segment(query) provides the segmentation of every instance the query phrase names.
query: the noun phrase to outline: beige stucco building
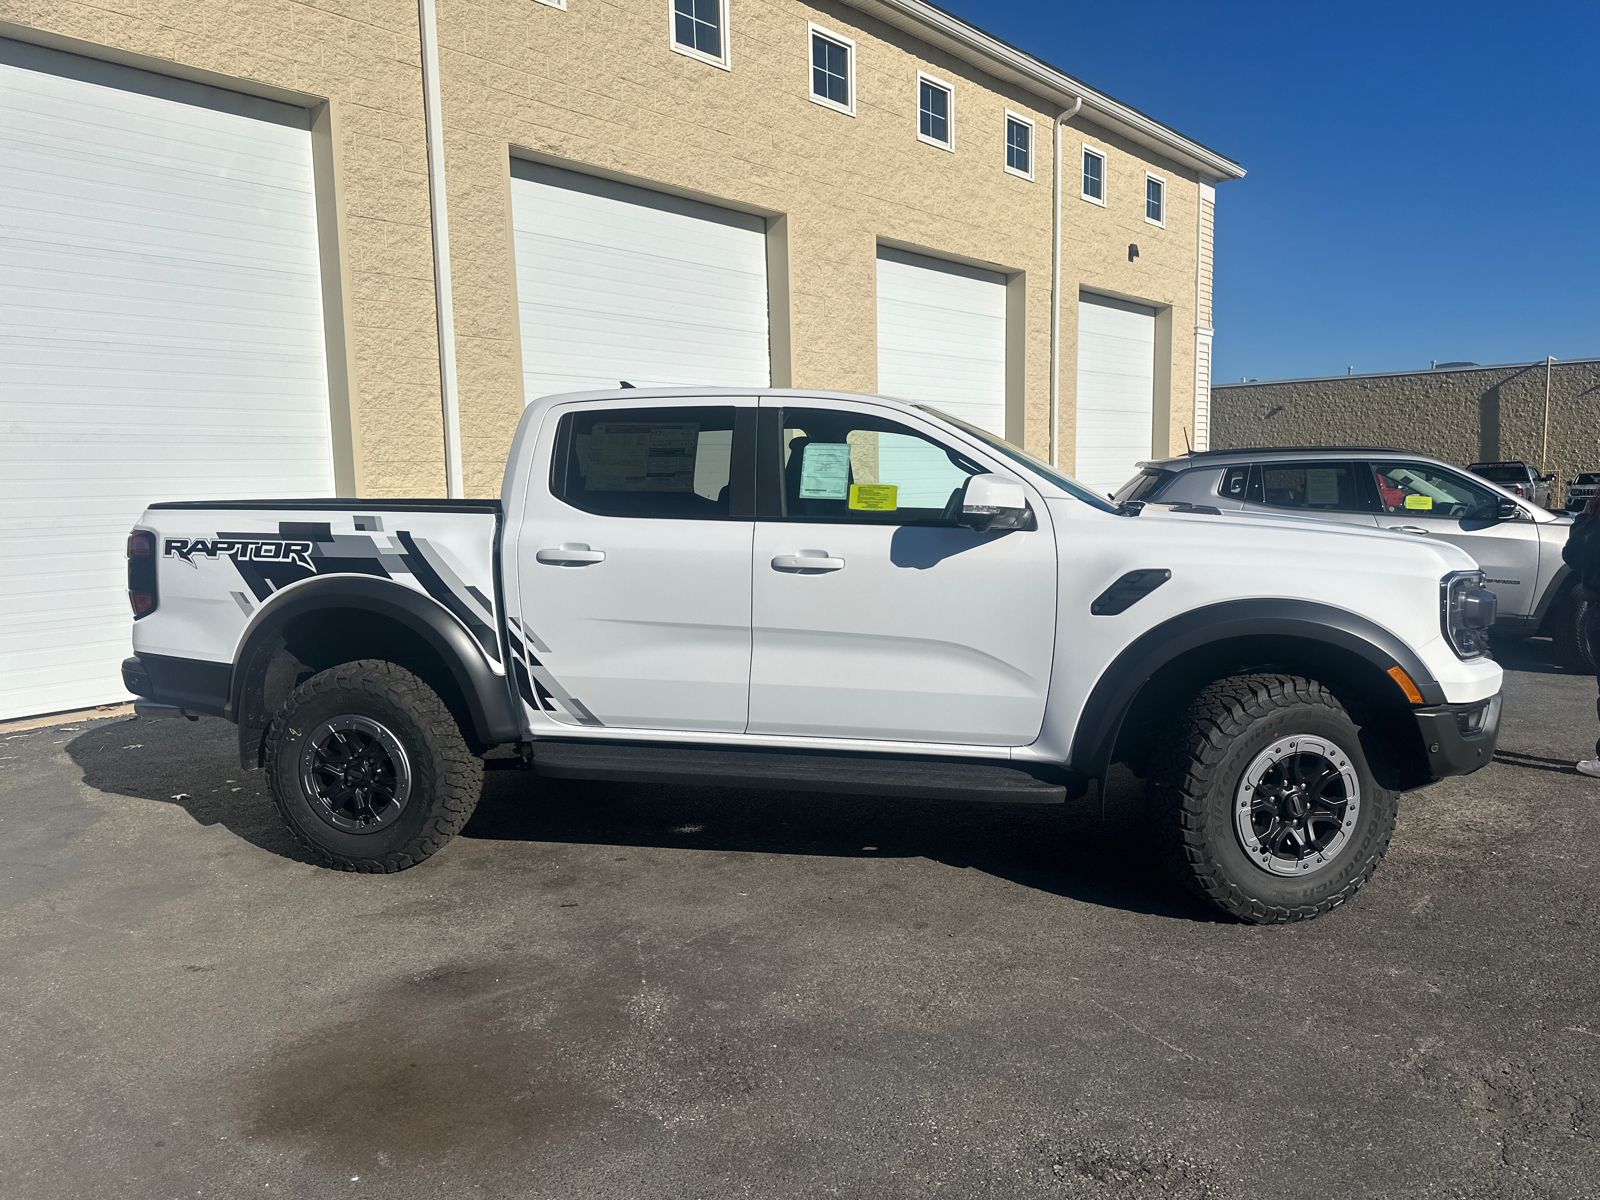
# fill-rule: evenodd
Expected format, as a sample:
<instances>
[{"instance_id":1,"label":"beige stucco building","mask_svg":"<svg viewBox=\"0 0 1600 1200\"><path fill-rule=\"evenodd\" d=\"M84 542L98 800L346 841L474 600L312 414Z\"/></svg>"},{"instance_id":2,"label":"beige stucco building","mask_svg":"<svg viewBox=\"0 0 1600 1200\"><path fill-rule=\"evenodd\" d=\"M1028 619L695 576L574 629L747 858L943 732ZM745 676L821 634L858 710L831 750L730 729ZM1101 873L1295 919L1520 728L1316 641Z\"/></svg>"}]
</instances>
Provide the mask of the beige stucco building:
<instances>
[{"instance_id":1,"label":"beige stucco building","mask_svg":"<svg viewBox=\"0 0 1600 1200\"><path fill-rule=\"evenodd\" d=\"M748 382L872 391L880 388L876 275L881 247L897 247L1001 276L1005 284L1004 431L1039 454L1051 454L1051 366L1059 382L1058 462L1076 466L1080 292L1124 299L1153 311L1152 453L1204 439L1213 184L1243 173L1228 159L918 0L870 0L814 6L785 0L700 0L720 38L714 55L678 43L672 3L655 0L436 0L436 77L412 0L0 0L0 36L295 105L308 111L314 160L332 447L337 490L377 496L445 491L450 420L457 421L465 493L492 494L526 392L512 193L513 162L543 162L752 215L765 225L769 377ZM817 103L811 84L817 31L848 54L848 104ZM1053 122L1070 111L1062 129L1059 331L1052 360ZM946 146L918 133L921 79L947 92ZM1028 125L1027 171L1007 170L1008 121ZM442 153L430 175L427 91L437 82ZM1102 197L1084 199L1083 148L1103 154ZM441 325L434 276L446 251L452 308ZM1146 219L1147 179L1160 183L1160 222ZM453 357L441 380L440 329L453 332Z\"/></svg>"}]
</instances>

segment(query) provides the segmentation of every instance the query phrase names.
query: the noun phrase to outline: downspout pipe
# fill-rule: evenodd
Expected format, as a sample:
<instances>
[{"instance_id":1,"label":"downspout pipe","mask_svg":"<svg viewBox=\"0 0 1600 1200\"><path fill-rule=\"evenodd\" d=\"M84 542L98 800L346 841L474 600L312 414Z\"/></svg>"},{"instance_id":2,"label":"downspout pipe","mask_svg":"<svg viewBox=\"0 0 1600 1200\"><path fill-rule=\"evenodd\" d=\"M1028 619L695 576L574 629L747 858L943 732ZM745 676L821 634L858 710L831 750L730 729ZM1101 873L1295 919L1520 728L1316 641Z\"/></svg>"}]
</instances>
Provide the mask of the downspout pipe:
<instances>
[{"instance_id":1,"label":"downspout pipe","mask_svg":"<svg viewBox=\"0 0 1600 1200\"><path fill-rule=\"evenodd\" d=\"M421 59L437 322L447 497L460 498L465 495L461 441L446 195L436 11L435 0L418 0Z\"/></svg>"},{"instance_id":2,"label":"downspout pipe","mask_svg":"<svg viewBox=\"0 0 1600 1200\"><path fill-rule=\"evenodd\" d=\"M1050 302L1049 401L1048 409L1049 431L1049 463L1059 469L1060 356L1062 225L1063 209L1062 126L1080 111L1083 101L1080 95L1070 108L1062 111L1053 123L1053 178L1052 257Z\"/></svg>"}]
</instances>

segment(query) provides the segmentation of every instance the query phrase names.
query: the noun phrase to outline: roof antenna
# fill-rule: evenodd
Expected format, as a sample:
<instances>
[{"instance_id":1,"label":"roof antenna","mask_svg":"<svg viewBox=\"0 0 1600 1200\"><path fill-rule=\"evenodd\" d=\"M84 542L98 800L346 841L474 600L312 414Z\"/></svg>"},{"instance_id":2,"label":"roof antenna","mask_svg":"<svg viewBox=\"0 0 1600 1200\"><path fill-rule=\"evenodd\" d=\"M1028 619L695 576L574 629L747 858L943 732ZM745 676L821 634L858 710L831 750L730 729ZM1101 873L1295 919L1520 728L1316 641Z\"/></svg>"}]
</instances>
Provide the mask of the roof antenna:
<instances>
[{"instance_id":1,"label":"roof antenna","mask_svg":"<svg viewBox=\"0 0 1600 1200\"><path fill-rule=\"evenodd\" d=\"M625 380L619 381L621 389L634 389L635 385L630 382Z\"/></svg>"},{"instance_id":2,"label":"roof antenna","mask_svg":"<svg viewBox=\"0 0 1600 1200\"><path fill-rule=\"evenodd\" d=\"M1194 454L1188 428L1186 426L1183 430L1186 443L1186 453L1191 456Z\"/></svg>"}]
</instances>

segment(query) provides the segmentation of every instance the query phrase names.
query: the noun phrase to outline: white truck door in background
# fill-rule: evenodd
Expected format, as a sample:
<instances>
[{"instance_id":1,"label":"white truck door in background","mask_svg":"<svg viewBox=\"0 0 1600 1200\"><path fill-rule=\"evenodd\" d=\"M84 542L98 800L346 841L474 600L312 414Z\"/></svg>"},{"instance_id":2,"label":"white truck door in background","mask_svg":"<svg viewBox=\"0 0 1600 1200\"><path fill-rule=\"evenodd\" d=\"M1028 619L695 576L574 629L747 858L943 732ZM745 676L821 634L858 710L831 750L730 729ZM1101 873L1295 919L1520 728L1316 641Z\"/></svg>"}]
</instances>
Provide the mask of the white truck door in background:
<instances>
[{"instance_id":1,"label":"white truck door in background","mask_svg":"<svg viewBox=\"0 0 1600 1200\"><path fill-rule=\"evenodd\" d=\"M547 421L532 461L526 504L517 532L516 571L520 610L511 621L513 673L528 675L533 705L563 724L740 733L746 726L750 645L750 560L753 520L729 515L750 510L748 449L742 472L733 458L737 406L658 402L633 407L616 401L558 407ZM754 400L743 405L743 427L753 440Z\"/></svg>"},{"instance_id":2,"label":"white truck door in background","mask_svg":"<svg viewBox=\"0 0 1600 1200\"><path fill-rule=\"evenodd\" d=\"M781 478L783 518L757 522L752 567L752 650L749 733L990 745L1023 745L1035 740L1041 725L1052 660L1056 597L1056 555L1047 512L1038 503L1039 530L984 535L954 524L966 478L986 469L940 441L934 428L878 417L823 399L783 409L764 400L759 469Z\"/></svg>"}]
</instances>

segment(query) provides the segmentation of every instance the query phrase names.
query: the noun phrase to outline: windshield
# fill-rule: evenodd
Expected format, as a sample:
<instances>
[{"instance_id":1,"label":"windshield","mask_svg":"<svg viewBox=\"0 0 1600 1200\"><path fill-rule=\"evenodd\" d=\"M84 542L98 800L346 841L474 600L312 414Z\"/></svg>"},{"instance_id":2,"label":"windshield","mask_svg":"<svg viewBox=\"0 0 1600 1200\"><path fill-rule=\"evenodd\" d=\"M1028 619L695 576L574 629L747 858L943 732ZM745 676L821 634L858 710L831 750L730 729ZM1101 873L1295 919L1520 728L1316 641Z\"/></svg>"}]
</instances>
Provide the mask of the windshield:
<instances>
[{"instance_id":1,"label":"windshield","mask_svg":"<svg viewBox=\"0 0 1600 1200\"><path fill-rule=\"evenodd\" d=\"M1105 512L1116 512L1118 508L1077 481L1023 450L972 424L926 405L916 405L916 407L978 439L994 451L1078 499Z\"/></svg>"}]
</instances>

